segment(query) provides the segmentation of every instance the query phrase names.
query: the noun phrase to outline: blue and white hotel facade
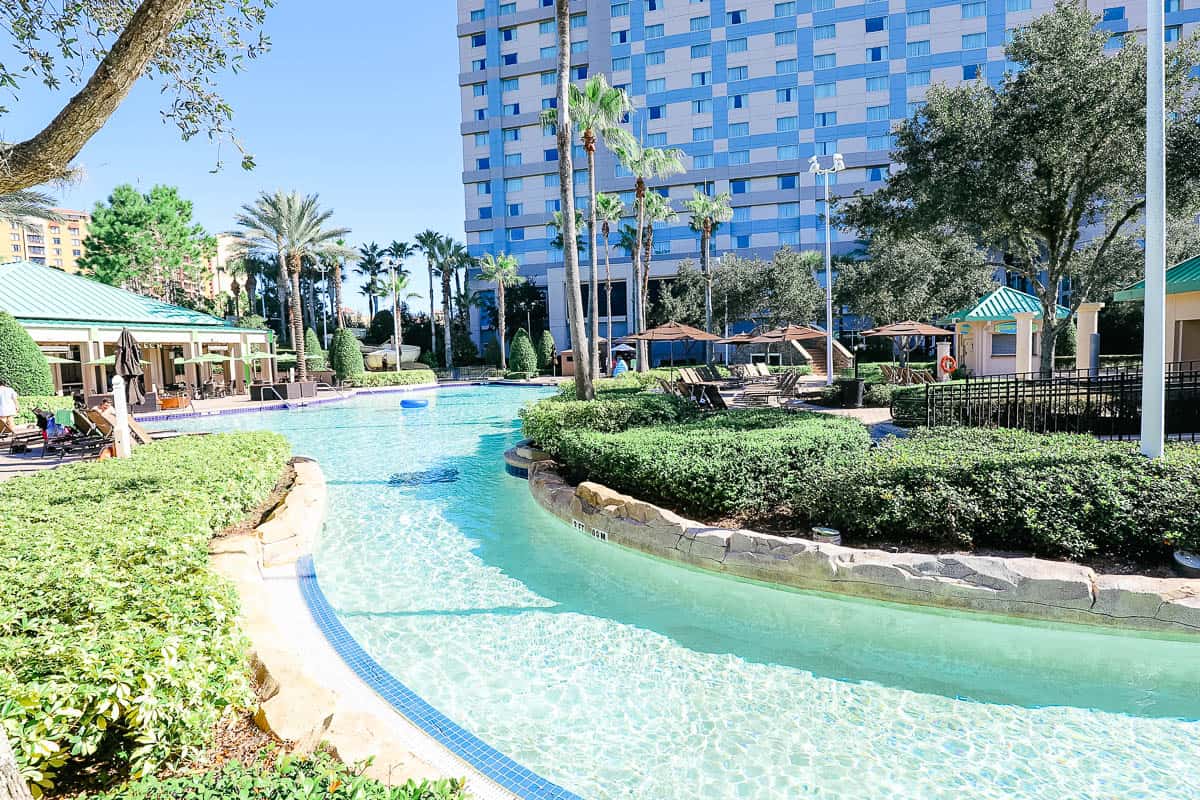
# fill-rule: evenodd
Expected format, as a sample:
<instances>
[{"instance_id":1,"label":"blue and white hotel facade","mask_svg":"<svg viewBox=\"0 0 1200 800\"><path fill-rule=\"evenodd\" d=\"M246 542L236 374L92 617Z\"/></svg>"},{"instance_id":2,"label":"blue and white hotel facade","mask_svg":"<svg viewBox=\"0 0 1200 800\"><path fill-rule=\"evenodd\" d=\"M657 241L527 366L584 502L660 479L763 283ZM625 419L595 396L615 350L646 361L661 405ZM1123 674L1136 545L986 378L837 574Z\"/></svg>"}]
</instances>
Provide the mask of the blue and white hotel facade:
<instances>
[{"instance_id":1,"label":"blue and white hotel facade","mask_svg":"<svg viewBox=\"0 0 1200 800\"><path fill-rule=\"evenodd\" d=\"M657 186L678 209L696 188L731 193L735 217L715 235L715 250L768 259L778 248L823 249L822 186L806 170L814 153L828 166L835 151L844 154L846 167L830 190L835 196L878 187L888 174L892 126L915 111L931 84L983 80L996 83L1006 71L1004 44L1012 32L1052 7L1052 0L920 0L863 3L840 0L572 0L572 63L576 80L601 72L629 93L637 108L629 127L644 144L682 149L687 172ZM562 254L550 245L555 231L547 228L559 201L555 139L539 122L539 113L553 102L556 36L552 0L457 0L467 243L473 255L507 250L518 258L522 275L547 291L551 329L560 348L569 347ZM671 277L682 259L698 259L698 238L683 215L675 225L656 231L652 279ZM1113 34L1144 31L1146 7L1141 3L1090 0L1088 4ZM613 232L614 334L624 334L631 267ZM633 180L602 147L596 160L599 189L622 196L632 214ZM1200 18L1200 0L1166 0L1168 41L1184 36ZM577 204L586 208L586 164L578 147L574 164ZM835 252L854 249L852 236L834 232ZM472 332L482 341L491 336L475 315Z\"/></svg>"}]
</instances>

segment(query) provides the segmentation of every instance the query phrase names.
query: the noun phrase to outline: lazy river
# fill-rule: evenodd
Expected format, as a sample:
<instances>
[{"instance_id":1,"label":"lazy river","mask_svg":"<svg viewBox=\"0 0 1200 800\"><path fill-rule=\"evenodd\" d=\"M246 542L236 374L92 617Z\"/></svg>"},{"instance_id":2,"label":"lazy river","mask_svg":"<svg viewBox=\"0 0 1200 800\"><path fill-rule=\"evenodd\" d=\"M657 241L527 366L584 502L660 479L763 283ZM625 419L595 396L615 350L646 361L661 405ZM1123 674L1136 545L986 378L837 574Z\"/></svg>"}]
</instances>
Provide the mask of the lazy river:
<instances>
[{"instance_id":1,"label":"lazy river","mask_svg":"<svg viewBox=\"0 0 1200 800\"><path fill-rule=\"evenodd\" d=\"M523 480L505 474L501 453L520 438L517 410L544 390L504 387L473 387L422 393L429 407L402 410L400 394L375 395L307 409L192 420L172 427L217 430L273 429L289 437L296 453L317 457L329 482L329 516L314 560L320 583L337 616L359 644L395 677L456 723L526 767L589 800L731 798L1200 798L1200 641L1015 621L782 590L663 563L581 534L536 506Z\"/></svg>"}]
</instances>

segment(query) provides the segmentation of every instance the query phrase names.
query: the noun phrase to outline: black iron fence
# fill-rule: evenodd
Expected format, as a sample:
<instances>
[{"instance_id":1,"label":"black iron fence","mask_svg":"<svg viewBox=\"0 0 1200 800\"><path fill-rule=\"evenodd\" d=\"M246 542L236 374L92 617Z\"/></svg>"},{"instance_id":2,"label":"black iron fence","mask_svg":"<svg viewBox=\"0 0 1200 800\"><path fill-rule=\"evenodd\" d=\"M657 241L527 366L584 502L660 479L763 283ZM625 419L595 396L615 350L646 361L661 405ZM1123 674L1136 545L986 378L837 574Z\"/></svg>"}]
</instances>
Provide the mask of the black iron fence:
<instances>
[{"instance_id":1,"label":"black iron fence","mask_svg":"<svg viewBox=\"0 0 1200 800\"><path fill-rule=\"evenodd\" d=\"M1056 372L1051 378L1038 374L984 377L918 387L894 395L893 416L902 425L990 427L1018 428L1043 433L1063 432L1092 434L1117 439L1137 438L1141 429L1142 371L1137 367L1098 371L1074 370ZM1173 439L1200 441L1200 362L1179 362L1168 365L1165 383L1167 436Z\"/></svg>"}]
</instances>

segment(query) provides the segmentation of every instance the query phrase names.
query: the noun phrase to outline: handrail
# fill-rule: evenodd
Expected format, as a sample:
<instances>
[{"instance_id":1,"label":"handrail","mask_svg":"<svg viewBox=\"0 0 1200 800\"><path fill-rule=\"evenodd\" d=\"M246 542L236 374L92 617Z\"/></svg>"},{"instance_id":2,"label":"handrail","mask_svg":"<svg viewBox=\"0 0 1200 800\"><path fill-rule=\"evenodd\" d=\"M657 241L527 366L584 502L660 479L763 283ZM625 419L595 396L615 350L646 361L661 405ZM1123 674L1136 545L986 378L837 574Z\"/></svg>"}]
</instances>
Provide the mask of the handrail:
<instances>
[{"instance_id":1,"label":"handrail","mask_svg":"<svg viewBox=\"0 0 1200 800\"><path fill-rule=\"evenodd\" d=\"M324 388L337 394L339 398L343 398L347 395L342 390L328 383L319 381L315 383L319 392L323 388Z\"/></svg>"}]
</instances>

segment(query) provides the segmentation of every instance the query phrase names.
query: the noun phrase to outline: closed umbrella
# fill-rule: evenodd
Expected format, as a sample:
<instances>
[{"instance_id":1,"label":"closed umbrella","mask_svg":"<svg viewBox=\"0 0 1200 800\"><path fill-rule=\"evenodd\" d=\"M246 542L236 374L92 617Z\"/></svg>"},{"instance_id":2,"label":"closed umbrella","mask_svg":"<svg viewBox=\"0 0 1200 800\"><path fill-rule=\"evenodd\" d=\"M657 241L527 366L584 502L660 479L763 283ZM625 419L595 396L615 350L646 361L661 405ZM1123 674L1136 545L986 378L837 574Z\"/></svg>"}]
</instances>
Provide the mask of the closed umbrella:
<instances>
[{"instance_id":1,"label":"closed umbrella","mask_svg":"<svg viewBox=\"0 0 1200 800\"><path fill-rule=\"evenodd\" d=\"M114 354L116 374L125 381L126 391L126 399L130 406L135 406L144 402L145 398L140 379L144 374L141 364L141 352L140 347L128 329L123 329L117 341Z\"/></svg>"}]
</instances>

